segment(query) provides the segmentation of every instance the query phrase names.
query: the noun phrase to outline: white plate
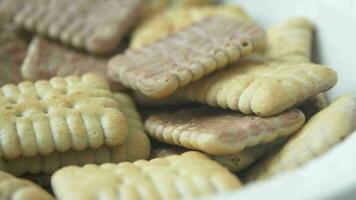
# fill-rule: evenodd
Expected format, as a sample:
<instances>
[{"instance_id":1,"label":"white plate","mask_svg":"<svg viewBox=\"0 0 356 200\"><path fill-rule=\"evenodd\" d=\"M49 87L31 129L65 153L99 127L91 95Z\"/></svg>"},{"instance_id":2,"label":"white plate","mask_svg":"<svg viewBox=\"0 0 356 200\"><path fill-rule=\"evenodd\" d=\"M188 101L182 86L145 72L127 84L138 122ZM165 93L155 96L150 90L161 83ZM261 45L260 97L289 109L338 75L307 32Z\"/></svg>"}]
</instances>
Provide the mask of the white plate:
<instances>
[{"instance_id":1,"label":"white plate","mask_svg":"<svg viewBox=\"0 0 356 200\"><path fill-rule=\"evenodd\" d=\"M330 66L338 72L338 83L328 94L332 99L344 93L356 93L356 0L227 0L226 3L236 3L240 5L259 23L263 26L277 24L292 16L306 16L315 24L316 30L314 61ZM356 130L350 137L323 155L302 167L295 170L283 173L265 181L260 181L249 185L239 190L219 195L212 196L206 199L216 199L227 200L231 199L256 200L267 200L271 199L276 200L356 200Z\"/></svg>"}]
</instances>

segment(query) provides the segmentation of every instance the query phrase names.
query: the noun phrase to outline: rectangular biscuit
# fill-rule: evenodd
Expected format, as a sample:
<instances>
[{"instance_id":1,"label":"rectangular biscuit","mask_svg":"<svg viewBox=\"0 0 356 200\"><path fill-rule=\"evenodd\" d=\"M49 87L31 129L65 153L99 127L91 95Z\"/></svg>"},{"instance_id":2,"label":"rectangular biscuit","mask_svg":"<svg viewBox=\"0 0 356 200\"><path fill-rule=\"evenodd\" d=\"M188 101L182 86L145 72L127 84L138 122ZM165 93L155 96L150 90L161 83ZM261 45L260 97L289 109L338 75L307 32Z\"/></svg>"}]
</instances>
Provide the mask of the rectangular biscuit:
<instances>
[{"instance_id":1,"label":"rectangular biscuit","mask_svg":"<svg viewBox=\"0 0 356 200\"><path fill-rule=\"evenodd\" d=\"M261 48L265 45L265 36L264 31L255 25L220 17L212 17L203 20L156 42L138 49L129 49L123 54L116 56L109 61L109 74L113 80L119 81L126 86L139 91L147 96L154 98L162 98L171 94L179 88L184 86L193 81L200 79L205 75L225 66L237 60L241 57L249 54Z\"/></svg>"},{"instance_id":2,"label":"rectangular biscuit","mask_svg":"<svg viewBox=\"0 0 356 200\"><path fill-rule=\"evenodd\" d=\"M63 152L55 152L45 155L38 155L27 157L23 156L15 159L4 160L0 158L0 169L16 175L21 175L26 173L35 174L43 173L46 174L51 174L62 167L70 165L76 165L81 166L90 163L101 164L111 162L116 163L124 161L134 161L140 159L144 159L148 158L150 150L150 144L148 139L144 132L144 127L139 115L132 100L128 95L120 93L116 93L112 96L118 103L128 122L128 133L127 138L123 144L111 147L105 144L95 149L90 148L82 150L70 150Z\"/></svg>"},{"instance_id":3,"label":"rectangular biscuit","mask_svg":"<svg viewBox=\"0 0 356 200\"><path fill-rule=\"evenodd\" d=\"M95 149L105 144L111 147L120 145L125 142L128 130L127 125L127 119L121 111L118 103L114 98L112 93L108 90L109 86L105 80L95 75L87 74L80 77L75 76L61 77L55 77L47 81L47 80L32 82L25 81L15 85L10 84L3 86L0 90L0 126L1 131L0 154L0 158L7 160L38 155L47 155L54 152L64 152L70 150L74 150L78 151L89 148Z\"/></svg>"},{"instance_id":4,"label":"rectangular biscuit","mask_svg":"<svg viewBox=\"0 0 356 200\"><path fill-rule=\"evenodd\" d=\"M247 22L251 21L242 8L236 5L207 5L205 6L181 7L173 9L169 9L152 17L145 20L138 25L134 30L131 37L130 42L130 48L139 48L157 41L158 40L176 32L184 28L202 20L209 17L215 16L226 17L234 20ZM173 2L182 2L180 1L175 1Z\"/></svg>"},{"instance_id":5,"label":"rectangular biscuit","mask_svg":"<svg viewBox=\"0 0 356 200\"><path fill-rule=\"evenodd\" d=\"M229 155L238 153L247 148L273 141L280 137L285 137L297 131L304 123L304 116L299 110L293 109L279 115L265 118L256 116L242 114L238 112L208 107L191 108L181 109L175 112L171 112L162 114L155 114L147 118L145 122L145 126L150 136L165 143L172 144L185 147L189 149L198 150L213 155Z\"/></svg>"},{"instance_id":6,"label":"rectangular biscuit","mask_svg":"<svg viewBox=\"0 0 356 200\"><path fill-rule=\"evenodd\" d=\"M253 180L267 178L283 171L294 169L305 164L314 158L321 155L327 151L349 135L356 129L356 95L352 94L345 94L338 98L327 107L312 117L301 130L291 137L291 138L281 150L273 154L262 160L262 162L255 166L247 172L246 179L248 182Z\"/></svg>"},{"instance_id":7,"label":"rectangular biscuit","mask_svg":"<svg viewBox=\"0 0 356 200\"><path fill-rule=\"evenodd\" d=\"M179 95L184 96L191 100L214 106L240 111L247 114L256 114L260 116L268 116L275 115L284 111L303 102L310 97L332 88L336 84L337 78L336 72L326 66L303 62L305 60L309 60L308 53L311 50L307 46L309 40L309 26L305 25L301 26L302 22L296 23L291 23L275 28L273 32L277 35L272 41L269 39L266 49L259 55L255 55L239 61L227 67L205 77L201 80L194 82L181 90ZM302 45L296 45L294 39L301 42Z\"/></svg>"},{"instance_id":8,"label":"rectangular biscuit","mask_svg":"<svg viewBox=\"0 0 356 200\"><path fill-rule=\"evenodd\" d=\"M63 77L71 75L82 75L86 73L94 73L106 79L110 83L111 89L115 91L124 89L121 84L110 80L107 74L107 65L109 58L107 57L101 57L95 56L64 46L40 36L36 36L30 43L26 57L21 68L22 77L26 80L35 81L44 79L48 79L54 76L59 76Z\"/></svg>"},{"instance_id":9,"label":"rectangular biscuit","mask_svg":"<svg viewBox=\"0 0 356 200\"><path fill-rule=\"evenodd\" d=\"M59 40L65 44L69 44L77 48L84 49L90 52L97 53L109 53L116 48L139 16L139 10L143 2L142 0L108 0L104 1L96 0L79 0L75 1L63 0L58 1L48 0L4 0L1 5L10 19L16 25L29 31L45 35L53 39Z\"/></svg>"},{"instance_id":10,"label":"rectangular biscuit","mask_svg":"<svg viewBox=\"0 0 356 200\"><path fill-rule=\"evenodd\" d=\"M25 58L27 46L25 39L18 34L13 26L9 24L1 18L0 21L0 86L3 86L5 84L12 83L17 84L22 80L20 71L22 62Z\"/></svg>"},{"instance_id":11,"label":"rectangular biscuit","mask_svg":"<svg viewBox=\"0 0 356 200\"><path fill-rule=\"evenodd\" d=\"M212 161L202 154L197 152L188 152L179 156L175 155L164 158L159 158L148 161L144 160L140 160L133 163L126 162L117 164L89 165L82 167L76 167L72 166L60 169L52 177L52 187L57 198L69 200L76 200L80 199L91 200L128 199L169 199L173 200L178 199L196 198L211 194L229 191L240 187L240 183L238 179L226 169L221 166L216 162Z\"/></svg>"},{"instance_id":12,"label":"rectangular biscuit","mask_svg":"<svg viewBox=\"0 0 356 200\"><path fill-rule=\"evenodd\" d=\"M33 183L24 179L17 178L5 172L1 171L0 172L0 199L3 200L55 200L54 197L53 197L40 187Z\"/></svg>"}]
</instances>

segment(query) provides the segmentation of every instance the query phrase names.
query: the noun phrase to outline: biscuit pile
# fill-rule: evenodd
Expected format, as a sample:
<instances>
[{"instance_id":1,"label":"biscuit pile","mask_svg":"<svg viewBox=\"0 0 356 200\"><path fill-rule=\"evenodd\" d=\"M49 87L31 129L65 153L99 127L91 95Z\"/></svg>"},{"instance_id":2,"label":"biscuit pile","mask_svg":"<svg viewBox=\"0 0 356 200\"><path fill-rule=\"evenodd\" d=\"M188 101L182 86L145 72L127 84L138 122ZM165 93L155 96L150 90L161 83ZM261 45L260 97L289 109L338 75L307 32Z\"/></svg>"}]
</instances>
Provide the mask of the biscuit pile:
<instances>
[{"instance_id":1,"label":"biscuit pile","mask_svg":"<svg viewBox=\"0 0 356 200\"><path fill-rule=\"evenodd\" d=\"M313 24L303 17L290 18L278 25L262 28L239 6L214 4L212 0L60 0L2 0L0 7L0 199L22 200L43 199L78 200L149 199L190 199L242 188L244 183L267 178L284 171L294 169L324 153L344 139L356 128L356 94L344 94L329 105L324 93L337 83L337 73L329 67L311 62L311 52L313 36Z\"/></svg>"}]
</instances>

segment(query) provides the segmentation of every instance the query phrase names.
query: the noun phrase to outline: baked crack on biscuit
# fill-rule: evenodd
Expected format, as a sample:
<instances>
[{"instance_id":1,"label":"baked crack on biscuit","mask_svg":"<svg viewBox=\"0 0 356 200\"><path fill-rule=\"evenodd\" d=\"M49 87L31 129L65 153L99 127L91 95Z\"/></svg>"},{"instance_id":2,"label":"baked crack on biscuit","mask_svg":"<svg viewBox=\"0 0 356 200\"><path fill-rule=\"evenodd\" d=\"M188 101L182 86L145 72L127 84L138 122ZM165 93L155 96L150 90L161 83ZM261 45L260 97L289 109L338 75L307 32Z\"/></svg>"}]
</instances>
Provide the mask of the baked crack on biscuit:
<instances>
[{"instance_id":1,"label":"baked crack on biscuit","mask_svg":"<svg viewBox=\"0 0 356 200\"><path fill-rule=\"evenodd\" d=\"M175 155L164 158L159 158L148 161L144 160L140 160L133 163L126 162L117 164L89 165L81 167L70 166L57 171L52 178L52 186L56 195L59 199L74 200L82 199L91 200L128 199L181 199L202 197L210 194L229 191L240 187L240 183L238 179L226 169L202 154L197 152L187 152L180 156Z\"/></svg>"},{"instance_id":2,"label":"baked crack on biscuit","mask_svg":"<svg viewBox=\"0 0 356 200\"><path fill-rule=\"evenodd\" d=\"M264 159L247 173L246 180L249 181L267 178L283 171L294 169L305 164L314 158L319 156L326 152L350 134L356 129L356 95L352 94L347 94L338 98L327 107L312 117L300 131L294 135L292 137L281 150Z\"/></svg>"},{"instance_id":3,"label":"baked crack on biscuit","mask_svg":"<svg viewBox=\"0 0 356 200\"><path fill-rule=\"evenodd\" d=\"M304 124L304 116L299 110L293 109L279 115L265 118L256 116L242 114L238 112L208 107L192 108L182 109L176 112L152 115L145 122L145 126L150 136L165 143L181 146L191 149L198 150L213 155L229 155L237 153L247 148L266 143L271 142L281 137L285 137L294 133Z\"/></svg>"},{"instance_id":4,"label":"baked crack on biscuit","mask_svg":"<svg viewBox=\"0 0 356 200\"><path fill-rule=\"evenodd\" d=\"M59 40L65 44L69 44L77 48L84 49L94 53L109 53L117 47L129 29L139 17L139 10L143 2L142 0L108 0L104 1L98 0L78 0L74 1L66 0L55 1L51 0L4 0L1 5L5 13L13 22L16 26L21 27L31 32L45 35L53 39Z\"/></svg>"},{"instance_id":5,"label":"baked crack on biscuit","mask_svg":"<svg viewBox=\"0 0 356 200\"><path fill-rule=\"evenodd\" d=\"M109 63L109 73L113 79L122 83L126 86L139 91L148 96L154 98L162 98L171 94L179 88L199 79L205 75L225 66L237 60L241 57L249 54L261 48L265 45L265 34L263 30L252 24L240 22L225 18L213 17L201 21L168 37L162 39L152 44L143 47L139 49L128 49L125 53L112 58Z\"/></svg>"}]
</instances>

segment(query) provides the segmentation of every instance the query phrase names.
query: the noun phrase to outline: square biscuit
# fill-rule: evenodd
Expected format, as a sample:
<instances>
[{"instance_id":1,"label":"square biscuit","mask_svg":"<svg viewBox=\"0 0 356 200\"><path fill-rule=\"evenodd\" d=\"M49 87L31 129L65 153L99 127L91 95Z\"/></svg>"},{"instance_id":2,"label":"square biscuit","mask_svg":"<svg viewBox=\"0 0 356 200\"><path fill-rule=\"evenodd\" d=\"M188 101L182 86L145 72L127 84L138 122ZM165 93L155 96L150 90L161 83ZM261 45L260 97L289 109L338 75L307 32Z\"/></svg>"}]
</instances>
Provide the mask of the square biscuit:
<instances>
[{"instance_id":1,"label":"square biscuit","mask_svg":"<svg viewBox=\"0 0 356 200\"><path fill-rule=\"evenodd\" d=\"M28 157L38 155L47 155L54 152L64 152L70 150L75 150L79 151L89 148L95 149L105 144L109 146L115 146L123 144L126 139L128 130L127 119L121 111L118 103L114 98L112 93L108 90L109 86L105 80L95 75L87 74L80 77L76 76L60 77L54 77L48 81L44 80L33 82L24 81L17 85L9 84L0 88L0 119L2 122L0 126L1 131L0 158L5 159L15 159L23 156Z\"/></svg>"},{"instance_id":2,"label":"square biscuit","mask_svg":"<svg viewBox=\"0 0 356 200\"><path fill-rule=\"evenodd\" d=\"M95 56L76 50L70 48L40 36L35 36L30 43L26 57L21 68L21 72L23 79L33 81L48 79L55 76L65 77L71 75L82 75L86 73L94 73L106 79L109 83L112 90L117 91L125 88L119 83L111 81L107 74L107 64L110 58L101 56Z\"/></svg>"},{"instance_id":3,"label":"square biscuit","mask_svg":"<svg viewBox=\"0 0 356 200\"><path fill-rule=\"evenodd\" d=\"M56 199L40 187L33 183L24 179L17 178L5 172L1 171L0 172L0 199L5 200L54 200Z\"/></svg>"},{"instance_id":4,"label":"square biscuit","mask_svg":"<svg viewBox=\"0 0 356 200\"><path fill-rule=\"evenodd\" d=\"M7 16L16 26L21 27L28 31L44 35L80 49L85 49L90 52L103 54L112 52L120 43L129 30L139 17L139 11L144 0L108 0L104 1L96 0L79 0L75 1L63 0L58 1L46 0L4 0L1 5Z\"/></svg>"},{"instance_id":5,"label":"square biscuit","mask_svg":"<svg viewBox=\"0 0 356 200\"><path fill-rule=\"evenodd\" d=\"M238 112L208 107L198 107L196 108L189 108L181 109L175 112L169 112L161 114L154 114L148 117L145 122L146 129L151 137L165 143L181 146L189 149L198 150L213 155L230 155L238 153L247 148L266 143L271 142L281 137L285 137L294 133L304 124L304 116L299 110L293 109L272 117L261 117L243 114Z\"/></svg>"},{"instance_id":6,"label":"square biscuit","mask_svg":"<svg viewBox=\"0 0 356 200\"><path fill-rule=\"evenodd\" d=\"M297 168L305 164L311 160L323 154L333 147L350 134L356 129L356 95L352 94L345 94L338 98L327 107L316 114L306 123L304 127L295 134L291 138L283 147L281 150L265 158L260 163L249 170L246 176L246 181L250 181L254 180L267 178L281 172Z\"/></svg>"},{"instance_id":7,"label":"square biscuit","mask_svg":"<svg viewBox=\"0 0 356 200\"><path fill-rule=\"evenodd\" d=\"M158 40L176 32L184 28L202 20L209 17L215 16L226 17L234 20L241 21L249 22L251 21L242 8L238 6L234 5L207 5L205 6L184 7L180 7L173 9L169 9L163 12L157 14L152 17L145 20L138 25L133 32L132 35L129 46L132 48L139 48L149 44L153 43ZM173 1L176 2L182 2L180 1Z\"/></svg>"},{"instance_id":8,"label":"square biscuit","mask_svg":"<svg viewBox=\"0 0 356 200\"><path fill-rule=\"evenodd\" d=\"M154 98L162 98L171 94L177 90L193 81L200 79L204 76L237 60L241 57L249 54L261 48L265 45L265 35L264 31L255 25L220 17L207 18L195 24L175 33L156 42L138 49L127 49L124 54L117 55L109 61L109 74L112 79L120 82L126 86L139 91L147 96Z\"/></svg>"},{"instance_id":9,"label":"square biscuit","mask_svg":"<svg viewBox=\"0 0 356 200\"><path fill-rule=\"evenodd\" d=\"M84 199L89 200L130 199L173 199L196 198L216 193L229 191L240 187L240 183L238 179L226 169L221 166L216 162L212 161L202 154L197 152L188 152L179 156L175 155L164 158L159 158L148 161L144 160L140 160L133 163L126 162L118 164L88 165L81 167L70 166L57 171L52 177L52 187L57 198L61 199L72 200Z\"/></svg>"}]
</instances>

